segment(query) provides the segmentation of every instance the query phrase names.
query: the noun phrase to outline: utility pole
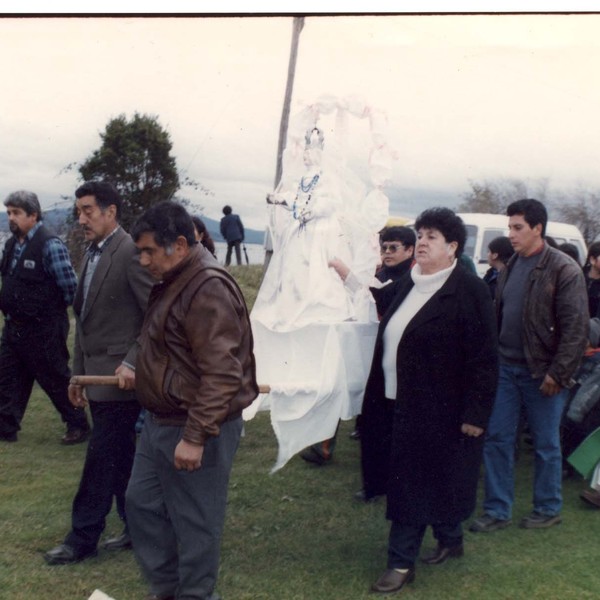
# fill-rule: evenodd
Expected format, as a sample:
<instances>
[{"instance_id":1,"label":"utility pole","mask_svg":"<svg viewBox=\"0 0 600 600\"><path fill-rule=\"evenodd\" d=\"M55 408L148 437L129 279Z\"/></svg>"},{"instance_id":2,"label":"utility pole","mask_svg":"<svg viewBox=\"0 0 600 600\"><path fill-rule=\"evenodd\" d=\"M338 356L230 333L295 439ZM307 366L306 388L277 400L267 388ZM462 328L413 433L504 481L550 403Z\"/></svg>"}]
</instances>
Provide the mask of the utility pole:
<instances>
[{"instance_id":1,"label":"utility pole","mask_svg":"<svg viewBox=\"0 0 600 600\"><path fill-rule=\"evenodd\" d=\"M282 158L285 147L289 122L290 108L294 82L299 40L299 37L304 25L304 17L294 17L293 26L290 55L289 59L287 81L280 125L277 155L276 173L274 183L274 190L279 185L282 175Z\"/></svg>"},{"instance_id":2,"label":"utility pole","mask_svg":"<svg viewBox=\"0 0 600 600\"><path fill-rule=\"evenodd\" d=\"M283 155L285 148L287 136L290 112L291 99L292 97L298 50L299 37L304 25L304 17L294 17L293 22L293 27L287 79L285 94L280 124L276 166L276 172L274 182L274 189L277 189L282 177L282 167ZM267 270L273 253L271 234L268 226L265 238L265 258L263 266L263 277Z\"/></svg>"}]
</instances>

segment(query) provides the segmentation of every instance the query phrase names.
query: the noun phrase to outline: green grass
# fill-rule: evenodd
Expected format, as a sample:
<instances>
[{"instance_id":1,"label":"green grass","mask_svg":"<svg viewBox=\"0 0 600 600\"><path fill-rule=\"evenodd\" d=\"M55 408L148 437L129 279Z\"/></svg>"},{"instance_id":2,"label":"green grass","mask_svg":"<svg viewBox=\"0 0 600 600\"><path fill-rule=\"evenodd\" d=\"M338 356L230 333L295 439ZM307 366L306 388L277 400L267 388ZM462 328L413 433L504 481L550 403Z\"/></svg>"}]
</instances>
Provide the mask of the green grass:
<instances>
[{"instance_id":1,"label":"green grass","mask_svg":"<svg viewBox=\"0 0 600 600\"><path fill-rule=\"evenodd\" d=\"M262 265L253 265L251 266L232 266L228 267L228 271L236 280L244 296L250 310L253 305L262 279L263 270Z\"/></svg>"},{"instance_id":2,"label":"green grass","mask_svg":"<svg viewBox=\"0 0 600 600\"><path fill-rule=\"evenodd\" d=\"M276 443L267 413L261 413L247 425L232 473L218 589L225 600L356 600L372 598L367 589L385 567L388 525L384 517L384 502L362 506L351 498L360 485L359 444L347 438L353 423L342 423L334 462L322 468L311 467L295 456L280 472L268 475L276 456ZM0 600L84 600L98 587L117 600L140 600L147 591L131 552L111 553L101 551L98 557L73 566L49 567L43 562L42 553L62 541L69 528L71 504L79 479L86 447L64 447L58 443L64 428L47 398L36 387L17 444L0 443ZM465 558L436 566L419 566L415 582L399 596L415 600L474 599L591 599L600 597L598 554L600 535L600 511L587 508L577 496L585 482L570 479L564 484L564 523L548 530L530 531L513 526L491 534L465 534ZM530 511L533 455L525 450L518 461L515 521ZM231 268L244 289L255 286L260 276L260 267ZM108 521L106 536L120 533L120 523L113 512ZM425 547L434 545L428 533Z\"/></svg>"}]
</instances>

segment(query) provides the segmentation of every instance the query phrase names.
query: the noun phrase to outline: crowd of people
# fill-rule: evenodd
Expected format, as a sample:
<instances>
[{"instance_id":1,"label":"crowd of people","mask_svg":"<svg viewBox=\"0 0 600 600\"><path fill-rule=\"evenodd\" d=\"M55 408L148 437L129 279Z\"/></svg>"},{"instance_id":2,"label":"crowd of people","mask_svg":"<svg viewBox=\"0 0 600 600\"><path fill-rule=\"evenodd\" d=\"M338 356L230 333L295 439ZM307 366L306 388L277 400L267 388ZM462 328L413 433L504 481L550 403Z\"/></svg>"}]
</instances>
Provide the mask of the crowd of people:
<instances>
[{"instance_id":1,"label":"crowd of people","mask_svg":"<svg viewBox=\"0 0 600 600\"><path fill-rule=\"evenodd\" d=\"M101 543L107 551L132 548L150 587L146 600L214 599L229 476L242 428L241 412L257 395L252 335L246 303L235 281L213 256L214 246L202 222L191 217L182 205L172 202L158 203L141 215L129 235L120 225L122 198L110 183L89 181L76 190L75 212L88 247L77 279L64 243L45 228L37 195L27 191L14 192L5 200L12 237L6 245L2 259L0 305L6 319L0 346L0 441L15 443L34 380L38 381L68 425L63 444L73 444L89 440L81 479L71 507L71 527L62 543L44 553L48 565L71 565L95 556L114 501L124 532ZM72 372L74 376L114 377L119 385L71 383L67 344L69 325L66 308L72 303L76 324ZM135 427L142 407L147 412L137 444ZM93 428L88 425L85 408L91 412Z\"/></svg>"},{"instance_id":2,"label":"crowd of people","mask_svg":"<svg viewBox=\"0 0 600 600\"><path fill-rule=\"evenodd\" d=\"M360 438L363 487L354 497L367 503L382 495L387 495L387 518L391 521L387 568L370 590L382 594L398 592L415 578L415 567L426 526L431 526L438 546L420 558L426 564L437 564L464 554L462 523L473 514L481 461L485 468L483 513L468 525L471 533L493 532L511 525L514 500L514 464L518 451L518 436L527 427L535 454L532 511L518 522L525 529L549 528L561 522L562 480L570 465L561 457L569 454L600 425L598 338L600 323L597 319L597 295L594 253L600 254L600 245L591 245L585 272L572 248L544 238L548 216L543 204L531 198L512 203L507 210L509 235L491 240L487 259L491 268L480 281L462 254L467 233L459 217L448 209L427 209L415 221L416 240L408 238L404 227L389 227L380 235L382 266L371 289L381 320L372 364L357 429L351 436ZM335 438L312 446L302 453L302 459L320 466L331 461ZM581 492L582 499L600 508L599 473L597 468L590 488ZM338 260L331 265L348 285L353 274Z\"/></svg>"},{"instance_id":3,"label":"crowd of people","mask_svg":"<svg viewBox=\"0 0 600 600\"><path fill-rule=\"evenodd\" d=\"M229 477L242 430L241 413L258 395L250 318L241 292L231 275L214 258L214 245L203 223L175 202L160 202L141 215L128 234L120 225L122 200L113 185L93 180L76 189L75 213L88 246L77 278L64 243L44 227L39 201L33 192L14 192L5 201L12 234L1 260L0 308L6 317L0 345L0 442L16 442L34 380L40 384L66 423L64 445L89 441L79 487L71 506L71 528L62 543L44 553L48 565L71 565L95 556L114 500L124 528L119 536L101 542L106 551L132 548L150 588L145 600L214 599ZM480 469L484 465L485 489L482 513L468 525L471 532L488 533L508 527L513 520L515 448L524 423L531 435L534 454L533 512L520 518L521 528L544 529L561 523L563 462L561 439L571 452L600 421L600 402L584 392L598 364L600 244L590 246L586 273L564 248L554 248L545 240L547 209L536 199L522 199L507 208L508 235L489 243L489 272L480 280L463 255L467 234L462 219L447 207L424 210L411 228L390 226L379 236L382 263L369 288L380 320L356 436L360 439L362 488L355 497L366 502L385 494L390 525L386 568L370 588L373 593L394 594L413 581L425 531L429 525L438 545L420 560L433 566L464 555L463 523L474 514ZM72 304L76 323L72 375L116 377L116 385L70 383L67 307ZM226 205L222 227L229 236L227 263L234 249L239 264L244 228ZM342 259L332 258L328 265L350 295L360 285ZM335 438L311 447L302 457L321 466L330 461ZM582 491L582 499L600 507L600 493L596 489ZM139 440L134 432L141 406L147 411Z\"/></svg>"}]
</instances>

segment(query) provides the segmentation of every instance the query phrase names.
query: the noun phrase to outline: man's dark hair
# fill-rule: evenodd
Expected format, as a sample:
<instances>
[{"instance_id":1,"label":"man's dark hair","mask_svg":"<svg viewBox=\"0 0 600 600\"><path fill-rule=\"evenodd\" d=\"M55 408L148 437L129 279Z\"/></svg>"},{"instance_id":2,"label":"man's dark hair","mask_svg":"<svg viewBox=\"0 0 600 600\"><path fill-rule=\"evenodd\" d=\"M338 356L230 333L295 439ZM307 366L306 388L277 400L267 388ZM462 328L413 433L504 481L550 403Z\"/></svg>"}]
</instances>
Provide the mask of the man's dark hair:
<instances>
[{"instance_id":1,"label":"man's dark hair","mask_svg":"<svg viewBox=\"0 0 600 600\"><path fill-rule=\"evenodd\" d=\"M488 245L488 249L493 253L497 254L499 260L505 264L507 263L514 253L514 250L510 241L508 237L504 236L500 236L491 240Z\"/></svg>"},{"instance_id":2,"label":"man's dark hair","mask_svg":"<svg viewBox=\"0 0 600 600\"><path fill-rule=\"evenodd\" d=\"M225 205L222 210L222 211L224 215L228 215L232 213L232 209L231 206L227 205Z\"/></svg>"},{"instance_id":3,"label":"man's dark hair","mask_svg":"<svg viewBox=\"0 0 600 600\"><path fill-rule=\"evenodd\" d=\"M9 206L22 209L29 216L37 213L37 221L42 220L42 213L38 197L35 193L25 190L21 190L12 193L5 199L4 204L7 208Z\"/></svg>"},{"instance_id":4,"label":"man's dark hair","mask_svg":"<svg viewBox=\"0 0 600 600\"><path fill-rule=\"evenodd\" d=\"M414 227L417 232L423 228L432 229L436 229L441 232L447 243L457 242L456 258L460 257L464 249L467 236L466 228L461 218L449 208L439 207L424 210L416 219Z\"/></svg>"},{"instance_id":5,"label":"man's dark hair","mask_svg":"<svg viewBox=\"0 0 600 600\"><path fill-rule=\"evenodd\" d=\"M196 244L193 221L191 217L182 205L171 201L164 201L154 205L145 211L138 219L134 225L131 232L133 239L137 242L143 233L153 233L156 244L164 248L172 245L179 236L183 236L191 248Z\"/></svg>"},{"instance_id":6,"label":"man's dark hair","mask_svg":"<svg viewBox=\"0 0 600 600\"><path fill-rule=\"evenodd\" d=\"M380 233L380 243L396 241L402 243L405 249L411 246L414 247L416 243L416 235L413 229L403 226L391 226L383 229Z\"/></svg>"},{"instance_id":7,"label":"man's dark hair","mask_svg":"<svg viewBox=\"0 0 600 600\"><path fill-rule=\"evenodd\" d=\"M510 204L507 208L507 216L521 215L529 226L533 229L537 224L542 224L541 237L544 238L548 219L547 211L544 205L539 201L535 199L521 199Z\"/></svg>"},{"instance_id":8,"label":"man's dark hair","mask_svg":"<svg viewBox=\"0 0 600 600\"><path fill-rule=\"evenodd\" d=\"M558 245L558 250L566 254L572 258L579 263L579 252L577 247L573 243L565 242Z\"/></svg>"},{"instance_id":9,"label":"man's dark hair","mask_svg":"<svg viewBox=\"0 0 600 600\"><path fill-rule=\"evenodd\" d=\"M85 196L94 196L98 206L103 212L111 205L115 205L116 209L116 219L119 220L121 216L122 202L121 196L113 185L107 182L97 181L87 181L75 191L76 198L79 199Z\"/></svg>"},{"instance_id":10,"label":"man's dark hair","mask_svg":"<svg viewBox=\"0 0 600 600\"><path fill-rule=\"evenodd\" d=\"M589 246L587 259L588 257L588 261L590 257L597 258L600 254L600 242L594 242Z\"/></svg>"}]
</instances>

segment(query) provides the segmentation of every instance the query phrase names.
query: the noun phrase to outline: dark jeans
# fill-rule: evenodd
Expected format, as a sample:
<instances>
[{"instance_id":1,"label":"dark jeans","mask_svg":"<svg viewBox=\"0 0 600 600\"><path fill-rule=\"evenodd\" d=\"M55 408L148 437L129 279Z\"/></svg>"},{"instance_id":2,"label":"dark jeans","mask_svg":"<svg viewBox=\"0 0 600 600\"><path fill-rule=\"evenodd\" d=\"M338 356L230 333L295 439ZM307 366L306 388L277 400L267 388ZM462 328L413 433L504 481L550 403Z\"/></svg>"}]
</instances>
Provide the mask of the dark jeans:
<instances>
[{"instance_id":1,"label":"dark jeans","mask_svg":"<svg viewBox=\"0 0 600 600\"><path fill-rule=\"evenodd\" d=\"M0 435L6 436L16 434L25 413L34 382L36 380L52 402L68 429L87 428L87 418L83 409L73 407L69 400L67 391L71 374L68 365L69 355L66 343L69 327L67 313L60 315L48 316L47 320L37 321L33 320L18 324L12 320L7 320L0 341Z\"/></svg>"},{"instance_id":2,"label":"dark jeans","mask_svg":"<svg viewBox=\"0 0 600 600\"><path fill-rule=\"evenodd\" d=\"M499 381L493 411L487 428L484 449L485 481L485 500L483 506L485 513L497 519L505 520L511 518L514 499L514 462L517 428L522 406L524 406L535 450L533 509L542 515L553 516L559 514L562 507L562 492L561 488L562 462L560 439L560 422L568 393L566 389L553 396L543 396L540 390L542 378L532 378L530 371L526 366L508 364L500 362Z\"/></svg>"},{"instance_id":3,"label":"dark jeans","mask_svg":"<svg viewBox=\"0 0 600 600\"><path fill-rule=\"evenodd\" d=\"M393 521L390 530L388 548L388 569L398 568L403 569L413 567L417 559L427 525L414 525ZM462 545L462 523L440 523L432 524L433 534L439 545L446 548L451 548Z\"/></svg>"},{"instance_id":4,"label":"dark jeans","mask_svg":"<svg viewBox=\"0 0 600 600\"><path fill-rule=\"evenodd\" d=\"M232 249L235 248L236 259L238 265L242 265L241 256L241 243L240 239L235 241L227 243L227 250L225 262L225 266L229 266L231 262Z\"/></svg>"},{"instance_id":5,"label":"dark jeans","mask_svg":"<svg viewBox=\"0 0 600 600\"><path fill-rule=\"evenodd\" d=\"M125 506L125 493L132 467L135 451L135 426L140 410L139 404L135 401L100 402L90 401L89 403L94 423L92 434L88 447L79 488L73 502L72 513L72 529L65 539L65 543L82 552L86 552L95 548L105 527L105 520L111 509L114 497L120 518L126 523Z\"/></svg>"}]
</instances>

